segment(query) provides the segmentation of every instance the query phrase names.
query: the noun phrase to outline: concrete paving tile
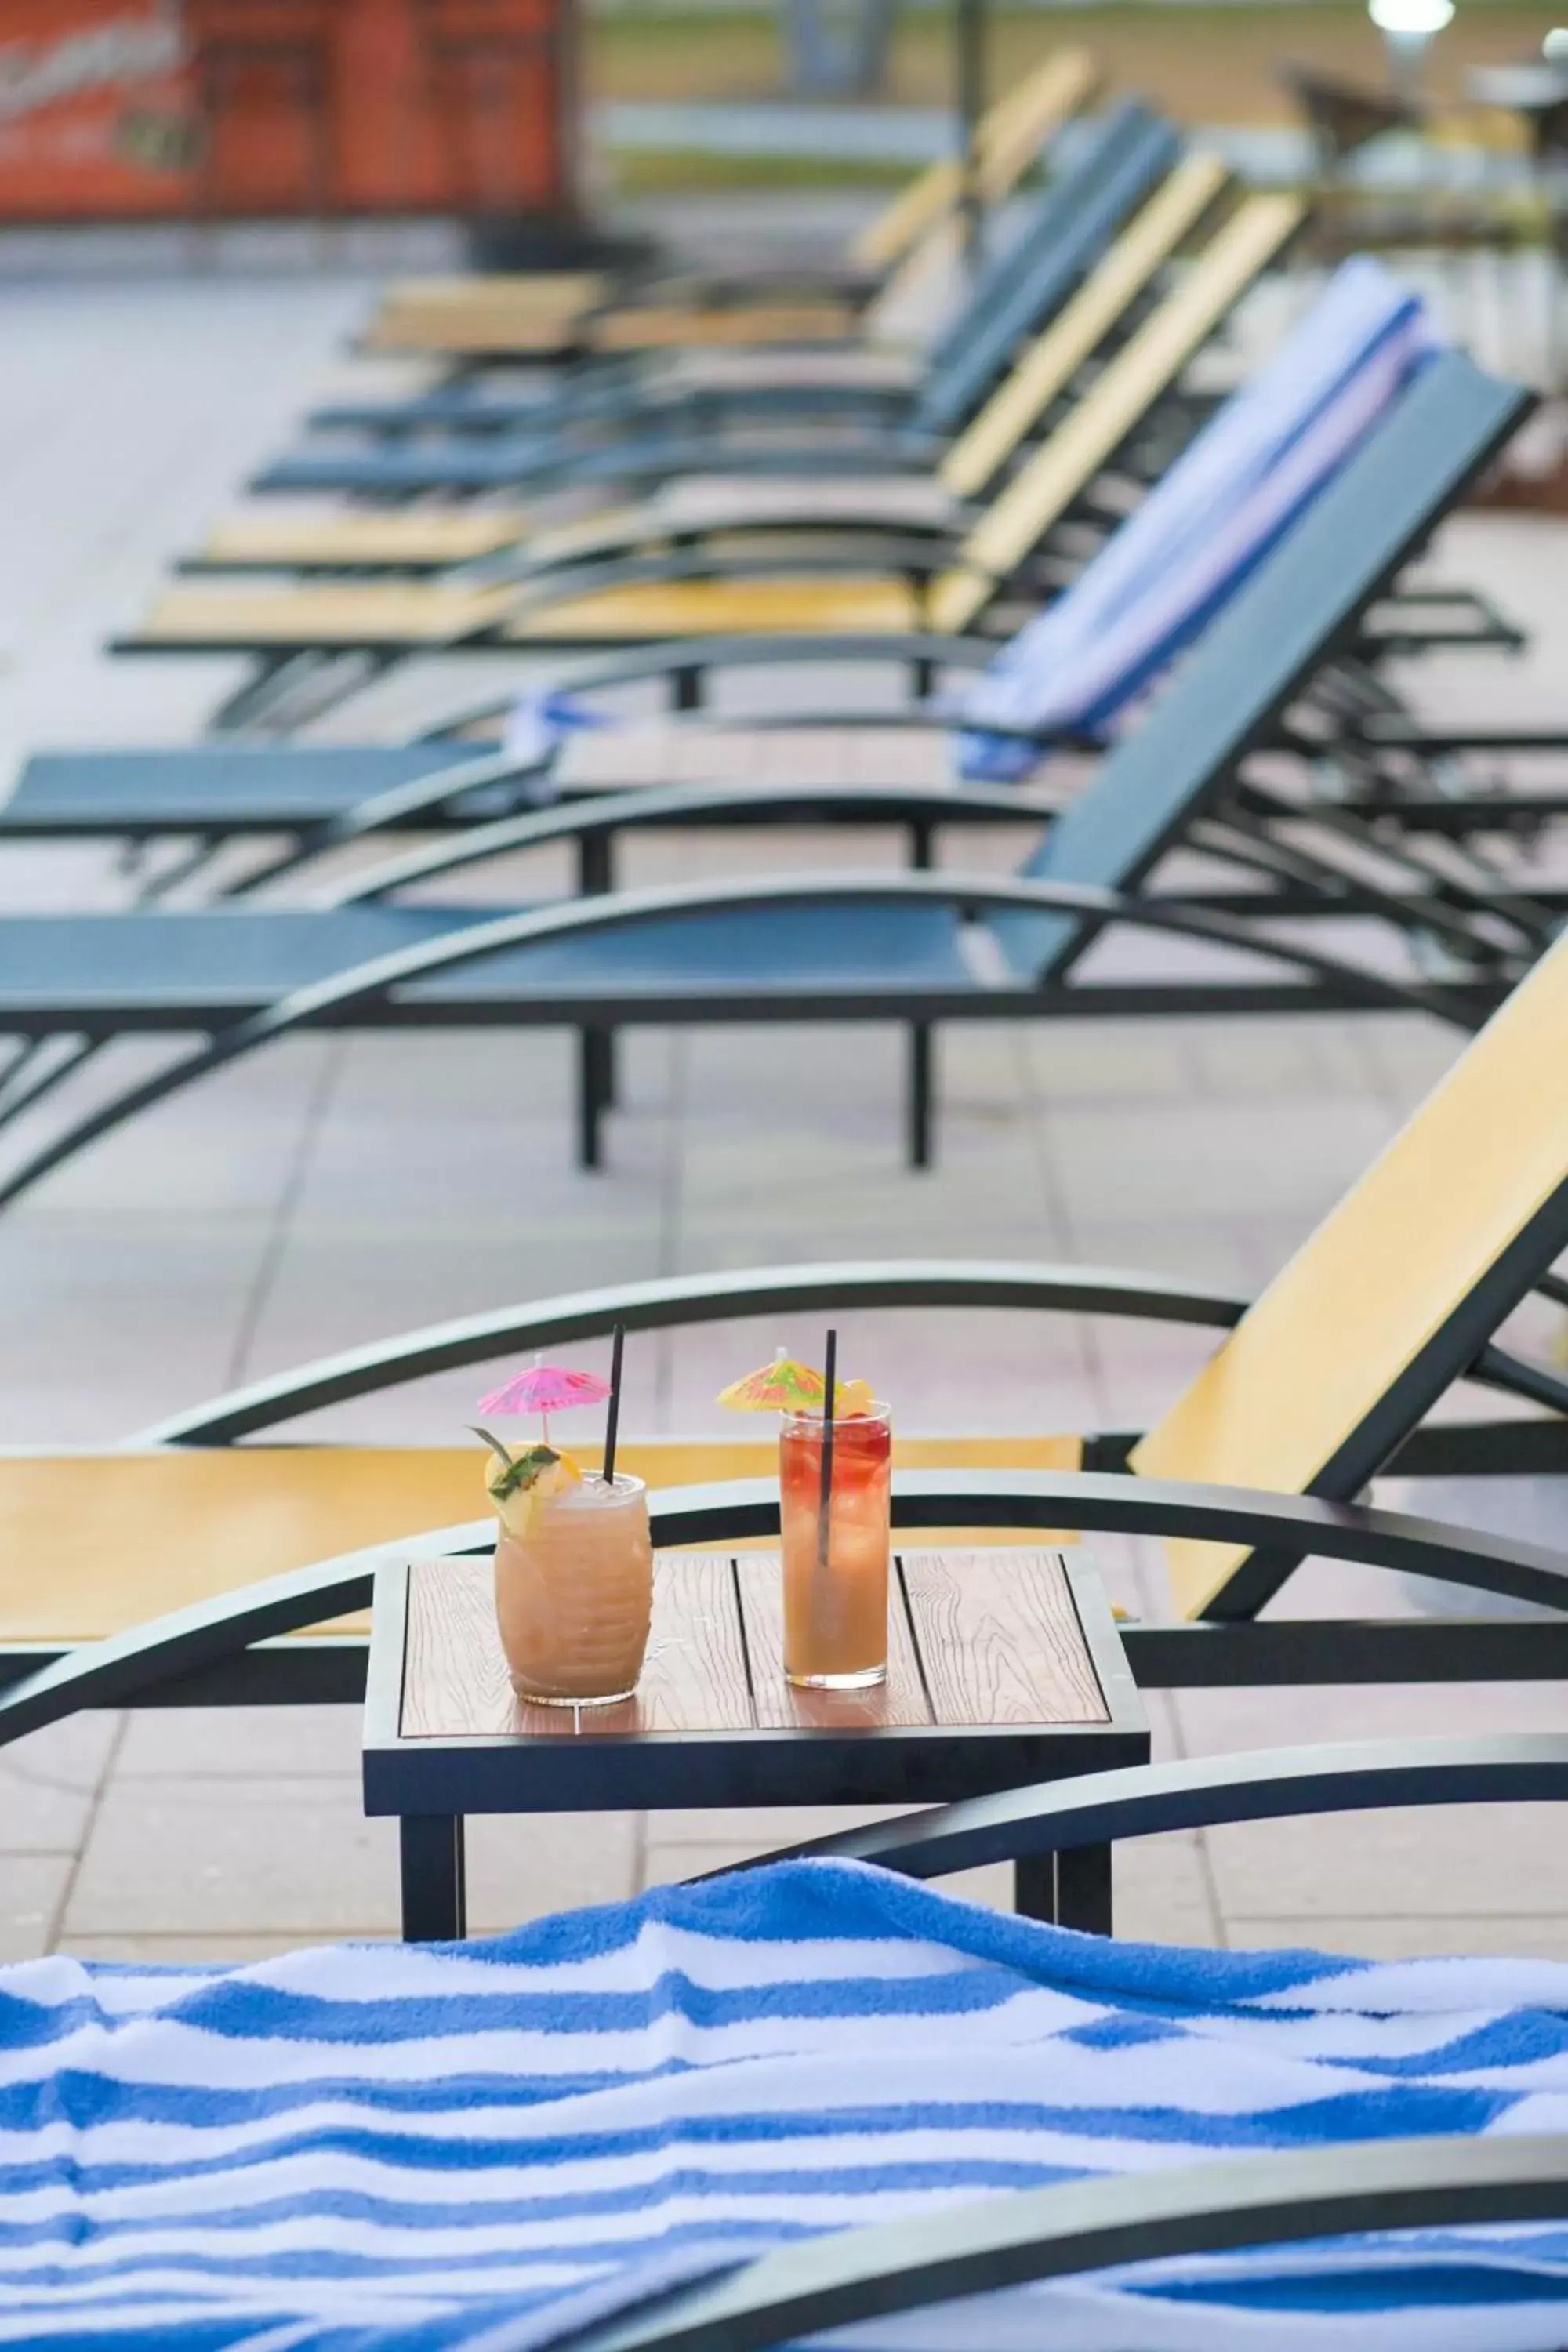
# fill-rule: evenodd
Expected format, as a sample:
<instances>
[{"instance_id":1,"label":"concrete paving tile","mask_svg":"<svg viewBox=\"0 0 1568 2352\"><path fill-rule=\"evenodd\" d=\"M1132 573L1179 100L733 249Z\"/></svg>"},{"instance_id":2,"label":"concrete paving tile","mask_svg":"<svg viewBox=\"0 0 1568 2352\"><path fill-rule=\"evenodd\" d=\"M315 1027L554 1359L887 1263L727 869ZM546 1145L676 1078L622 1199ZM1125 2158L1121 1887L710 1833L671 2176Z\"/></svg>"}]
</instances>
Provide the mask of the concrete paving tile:
<instances>
[{"instance_id":1,"label":"concrete paving tile","mask_svg":"<svg viewBox=\"0 0 1568 2352\"><path fill-rule=\"evenodd\" d=\"M558 1911L626 1899L637 1890L640 1819L628 1814L513 1816L474 1816L466 1829L469 1931L480 1934L499 1931Z\"/></svg>"},{"instance_id":2,"label":"concrete paving tile","mask_svg":"<svg viewBox=\"0 0 1568 2352\"><path fill-rule=\"evenodd\" d=\"M1074 1432L1095 1419L1091 1384L1070 1319L954 1309L937 1314L860 1309L837 1318L841 1361L866 1367L862 1374L891 1405L896 1427L910 1434ZM695 1432L733 1429L733 1418L714 1403L719 1390L752 1365L767 1360L781 1343L810 1359L821 1353L816 1318L797 1315L758 1318L692 1328L674 1336L669 1342L666 1415L670 1429Z\"/></svg>"},{"instance_id":3,"label":"concrete paving tile","mask_svg":"<svg viewBox=\"0 0 1568 2352\"><path fill-rule=\"evenodd\" d=\"M1053 1110L1049 1132L1068 1207L1100 1217L1211 1222L1235 1207L1252 1216L1321 1215L1370 1162L1388 1137L1393 1122L1379 1106L1363 1098L1269 1099L1266 1111L1256 1097L1156 1107L1121 1105Z\"/></svg>"},{"instance_id":4,"label":"concrete paving tile","mask_svg":"<svg viewBox=\"0 0 1568 2352\"><path fill-rule=\"evenodd\" d=\"M66 1940L76 1934L242 1937L254 1932L301 1941L390 1931L398 1921L395 1823L363 1818L357 1778L281 1777L220 1780L111 1779L91 1828L61 1931Z\"/></svg>"},{"instance_id":5,"label":"concrete paving tile","mask_svg":"<svg viewBox=\"0 0 1568 2352\"><path fill-rule=\"evenodd\" d=\"M359 1772L362 1745L361 1710L355 1706L136 1709L126 1716L124 1736L115 1759L113 1778L116 1788L128 1780L265 1780L321 1775L338 1780Z\"/></svg>"},{"instance_id":6,"label":"concrete paving tile","mask_svg":"<svg viewBox=\"0 0 1568 2352\"><path fill-rule=\"evenodd\" d=\"M1121 1843L1115 1851L1113 1868L1113 1916L1119 1939L1211 1947L1220 1942L1221 1927L1199 1837L1184 1833L1172 1833Z\"/></svg>"},{"instance_id":7,"label":"concrete paving tile","mask_svg":"<svg viewBox=\"0 0 1568 2352\"><path fill-rule=\"evenodd\" d=\"M1184 1024L1110 1021L1016 1024L1018 1049L1037 1099L1052 1107L1119 1100L1150 1103L1188 1097L1194 1090L1194 1074Z\"/></svg>"},{"instance_id":8,"label":"concrete paving tile","mask_svg":"<svg viewBox=\"0 0 1568 2352\"><path fill-rule=\"evenodd\" d=\"M1568 1962L1568 1916L1534 1915L1462 1916L1434 1911L1399 1918L1310 1914L1295 1917L1262 1917L1237 1915L1227 1916L1227 1945L1233 1949L1298 1948L1383 1960L1470 1955Z\"/></svg>"},{"instance_id":9,"label":"concrete paving tile","mask_svg":"<svg viewBox=\"0 0 1568 2352\"><path fill-rule=\"evenodd\" d=\"M120 1214L140 1213L163 1219L188 1213L267 1214L289 1175L330 1048L322 1039L292 1039L172 1094L87 1149L45 1181L33 1199L55 1214L94 1212L111 1202ZM72 1116L109 1099L154 1068L172 1066L180 1055L139 1043L118 1045L70 1084L68 1106ZM57 1133L68 1097L63 1089L58 1101L15 1130L17 1150Z\"/></svg>"},{"instance_id":10,"label":"concrete paving tile","mask_svg":"<svg viewBox=\"0 0 1568 2352\"><path fill-rule=\"evenodd\" d=\"M68 1853L46 1854L7 1854L0 1859L0 1963L33 1958L49 1950L53 1924L69 1883L74 1860Z\"/></svg>"},{"instance_id":11,"label":"concrete paving tile","mask_svg":"<svg viewBox=\"0 0 1568 2352\"><path fill-rule=\"evenodd\" d=\"M664 1810L647 1816L647 1848L650 1857L665 1846L689 1847L711 1846L728 1855L749 1857L897 1817L910 1808L894 1805L876 1807L828 1806L781 1806L755 1809L727 1807Z\"/></svg>"},{"instance_id":12,"label":"concrete paving tile","mask_svg":"<svg viewBox=\"0 0 1568 2352\"><path fill-rule=\"evenodd\" d=\"M1219 1903L1226 1917L1420 1916L1438 1906L1446 1915L1518 1915L1526 1903L1533 1912L1568 1914L1568 1849L1548 1808L1474 1805L1389 1811L1347 1817L1231 1825L1207 1833Z\"/></svg>"},{"instance_id":13,"label":"concrete paving tile","mask_svg":"<svg viewBox=\"0 0 1568 2352\"><path fill-rule=\"evenodd\" d=\"M1460 1684L1437 1686L1315 1685L1287 1689L1175 1691L1166 1695L1180 1728L1183 1751L1194 1757L1325 1741L1459 1738L1560 1731L1568 1715L1568 1687L1559 1684ZM1439 1827L1446 1815L1439 1812L1432 1818Z\"/></svg>"},{"instance_id":14,"label":"concrete paving tile","mask_svg":"<svg viewBox=\"0 0 1568 2352\"><path fill-rule=\"evenodd\" d=\"M121 1718L108 1712L79 1716L36 1733L0 1751L0 1854L73 1853L79 1847L89 1822L94 1797L114 1748Z\"/></svg>"}]
</instances>

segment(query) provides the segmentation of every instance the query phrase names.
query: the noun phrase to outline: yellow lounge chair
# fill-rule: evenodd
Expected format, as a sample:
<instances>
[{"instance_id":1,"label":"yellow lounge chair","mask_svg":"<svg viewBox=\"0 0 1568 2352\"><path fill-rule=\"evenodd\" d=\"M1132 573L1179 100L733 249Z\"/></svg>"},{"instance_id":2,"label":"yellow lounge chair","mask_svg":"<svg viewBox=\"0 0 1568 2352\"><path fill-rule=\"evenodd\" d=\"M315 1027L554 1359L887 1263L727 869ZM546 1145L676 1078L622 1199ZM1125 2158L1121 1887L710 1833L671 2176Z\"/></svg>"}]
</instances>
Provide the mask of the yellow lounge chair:
<instances>
[{"instance_id":1,"label":"yellow lounge chair","mask_svg":"<svg viewBox=\"0 0 1568 2352\"><path fill-rule=\"evenodd\" d=\"M751 537L809 525L842 528L956 527L971 501L996 483L1026 439L1115 333L1226 191L1229 174L1218 158L1200 152L1182 160L1056 317L1026 348L1013 371L938 461L932 475L873 479L728 479L721 475L677 479L640 504L555 528L539 528L527 505L348 511L300 518L263 504L216 528L186 568L190 570L411 573L460 567L521 550L532 560L552 562L657 544L694 532Z\"/></svg>"},{"instance_id":2,"label":"yellow lounge chair","mask_svg":"<svg viewBox=\"0 0 1568 2352\"><path fill-rule=\"evenodd\" d=\"M639 580L570 596L473 577L429 585L400 583L253 589L205 584L165 591L141 628L116 642L121 650L249 652L276 667L300 654L372 653L384 662L426 649L638 644L690 635L829 630L874 635L928 627L949 633L971 631L1178 378L1226 315L1299 229L1304 205L1289 194L1245 197L1191 268L1098 375L1092 392L1049 434L926 585L874 572ZM1015 415L1043 396L1045 370L1037 369L1028 386L1014 394ZM984 465L986 452L968 449L963 462Z\"/></svg>"},{"instance_id":3,"label":"yellow lounge chair","mask_svg":"<svg viewBox=\"0 0 1568 2352\"><path fill-rule=\"evenodd\" d=\"M1377 1472L1568 1470L1568 1383L1498 1349L1494 1333L1533 1287L1568 1303L1549 1268L1568 1244L1568 1092L1555 1083L1568 1034L1568 938L1538 961L1373 1165L1251 1306L1190 1286L1088 1268L950 1263L792 1267L647 1284L499 1311L381 1343L223 1397L141 1434L123 1452L0 1456L0 1669L8 1676L171 1611L198 1609L252 1580L474 1518L482 1477L480 1452L244 1444L305 1413L438 1371L605 1334L618 1321L634 1333L737 1317L955 1306L1117 1315L1231 1328L1212 1359L1147 1434L901 1442L895 1464L922 1522L970 1513L995 1530L1057 1514L1067 1527L1131 1525L1142 1480L1154 1490L1261 1489L1256 1497L1352 1498ZM1171 1548L1175 1600L1188 1620L1250 1622L1290 1573L1290 1549L1181 1540ZM621 1455L657 1492L769 1474L773 1444L652 1441ZM1532 1417L1454 1425L1426 1416L1467 1376L1526 1403ZM1279 1525L1322 1549L1352 1549L1331 1512L1293 1523L1286 1510ZM1342 1629L1309 1625L1299 1630L1317 1680ZM1499 1642L1470 1629L1477 1674L1495 1672ZM1063 1478L1128 1465L1133 1481ZM1429 1669L1419 1626L1405 1655ZM1551 1628L1523 1631L1550 1647ZM1214 1678L1193 1648L1197 1678Z\"/></svg>"},{"instance_id":4,"label":"yellow lounge chair","mask_svg":"<svg viewBox=\"0 0 1568 2352\"><path fill-rule=\"evenodd\" d=\"M878 331L878 320L896 317L914 288L941 272L954 251L963 174L956 161L945 159L924 169L852 242L846 258L852 272L881 280L881 290L865 311L836 294L794 298L778 291L717 304L702 299L701 289L616 304L605 278L479 277L402 281L392 288L361 340L366 351L416 352L470 363L478 358L551 357L578 344L610 352L829 341ZM976 136L977 192L987 207L1002 202L1017 185L1054 131L1089 103L1100 87L1100 68L1086 48L1055 51L983 116Z\"/></svg>"}]
</instances>

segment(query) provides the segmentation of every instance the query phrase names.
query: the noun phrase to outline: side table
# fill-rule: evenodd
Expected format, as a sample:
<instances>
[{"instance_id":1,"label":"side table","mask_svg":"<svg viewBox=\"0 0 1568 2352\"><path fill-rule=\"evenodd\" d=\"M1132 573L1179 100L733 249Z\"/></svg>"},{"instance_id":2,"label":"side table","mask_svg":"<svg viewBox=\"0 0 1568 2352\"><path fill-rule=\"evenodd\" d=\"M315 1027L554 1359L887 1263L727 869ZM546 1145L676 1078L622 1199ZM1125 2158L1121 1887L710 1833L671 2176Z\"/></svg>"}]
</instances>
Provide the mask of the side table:
<instances>
[{"instance_id":1,"label":"side table","mask_svg":"<svg viewBox=\"0 0 1568 2352\"><path fill-rule=\"evenodd\" d=\"M658 1554L648 1655L636 1698L606 1708L559 1709L520 1703L510 1686L497 1631L488 1556L416 1561L382 1571L376 1581L364 1726L364 1810L400 1818L403 1931L409 1940L453 1939L465 1932L463 1824L466 1814L847 1804L937 1804L1149 1760L1148 1722L1096 1570L1081 1552L998 1548L970 1550L902 1550L894 1556L888 1682L866 1693L794 1690L783 1678L781 1576L776 1554L699 1551ZM1094 1930L1110 1925L1110 1850L1094 1848L1016 1864L1016 1905L1026 1915Z\"/></svg>"}]
</instances>

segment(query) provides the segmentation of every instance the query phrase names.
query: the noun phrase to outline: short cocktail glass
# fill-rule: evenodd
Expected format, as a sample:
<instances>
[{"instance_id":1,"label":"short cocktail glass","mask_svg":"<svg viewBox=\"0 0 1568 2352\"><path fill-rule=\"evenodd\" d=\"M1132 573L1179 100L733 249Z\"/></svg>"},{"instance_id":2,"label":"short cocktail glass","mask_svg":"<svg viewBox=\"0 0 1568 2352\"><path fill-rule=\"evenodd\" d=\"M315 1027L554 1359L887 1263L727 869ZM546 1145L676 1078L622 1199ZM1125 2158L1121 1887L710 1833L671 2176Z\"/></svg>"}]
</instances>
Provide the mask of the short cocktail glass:
<instances>
[{"instance_id":1,"label":"short cocktail glass","mask_svg":"<svg viewBox=\"0 0 1568 2352\"><path fill-rule=\"evenodd\" d=\"M642 1667L650 1624L653 1568L645 1482L618 1473L610 1483L592 1475L537 1504L526 1537L502 1528L495 1555L495 1597L500 1637L514 1691L529 1703L561 1706L606 1704L632 1696Z\"/></svg>"},{"instance_id":2,"label":"short cocktail glass","mask_svg":"<svg viewBox=\"0 0 1568 2352\"><path fill-rule=\"evenodd\" d=\"M824 1425L820 1413L785 1414L780 1438L781 1535L784 1583L784 1660L786 1680L795 1685L825 1689L853 1689L882 1682L887 1673L890 1509L890 1424L887 1408L879 1403L868 1414L835 1420L830 1506L826 1547L821 1542L821 1495Z\"/></svg>"}]
</instances>

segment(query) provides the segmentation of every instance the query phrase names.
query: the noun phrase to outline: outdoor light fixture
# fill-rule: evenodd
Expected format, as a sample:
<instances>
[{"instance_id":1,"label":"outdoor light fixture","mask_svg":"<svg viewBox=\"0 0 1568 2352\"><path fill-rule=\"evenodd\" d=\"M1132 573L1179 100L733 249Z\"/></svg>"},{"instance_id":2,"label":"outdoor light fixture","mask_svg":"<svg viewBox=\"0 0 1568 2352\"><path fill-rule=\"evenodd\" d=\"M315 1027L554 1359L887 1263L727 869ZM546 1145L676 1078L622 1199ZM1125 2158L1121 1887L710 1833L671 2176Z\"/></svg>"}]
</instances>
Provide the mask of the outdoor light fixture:
<instances>
[{"instance_id":1,"label":"outdoor light fixture","mask_svg":"<svg viewBox=\"0 0 1568 2352\"><path fill-rule=\"evenodd\" d=\"M1383 34L1389 51L1393 77L1401 98L1409 105L1416 102L1423 62L1431 39L1450 23L1455 12L1454 0L1368 0L1368 13L1373 22Z\"/></svg>"}]
</instances>

